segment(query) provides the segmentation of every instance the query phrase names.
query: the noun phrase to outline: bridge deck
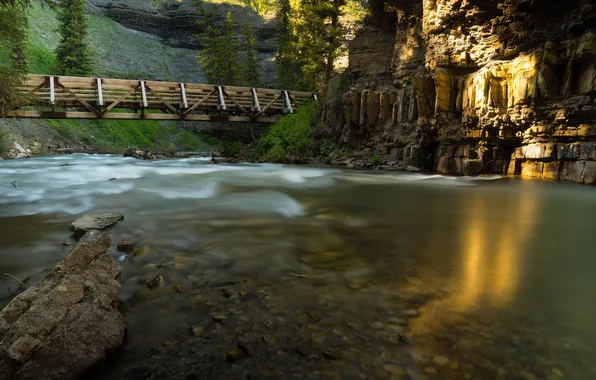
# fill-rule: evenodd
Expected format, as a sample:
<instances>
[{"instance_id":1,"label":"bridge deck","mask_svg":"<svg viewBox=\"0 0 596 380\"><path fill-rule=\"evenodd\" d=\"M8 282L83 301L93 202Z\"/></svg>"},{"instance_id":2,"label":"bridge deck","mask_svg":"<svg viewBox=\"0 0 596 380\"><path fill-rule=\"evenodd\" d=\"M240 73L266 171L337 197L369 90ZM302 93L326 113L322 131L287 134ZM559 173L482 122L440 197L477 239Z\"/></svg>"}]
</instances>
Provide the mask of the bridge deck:
<instances>
[{"instance_id":1,"label":"bridge deck","mask_svg":"<svg viewBox=\"0 0 596 380\"><path fill-rule=\"evenodd\" d=\"M27 118L75 119L177 120L220 121L271 123L283 115L290 113L316 98L314 93L309 92L186 83L60 76L29 75L25 85L18 90L27 95L27 104L8 113L8 117Z\"/></svg>"}]
</instances>

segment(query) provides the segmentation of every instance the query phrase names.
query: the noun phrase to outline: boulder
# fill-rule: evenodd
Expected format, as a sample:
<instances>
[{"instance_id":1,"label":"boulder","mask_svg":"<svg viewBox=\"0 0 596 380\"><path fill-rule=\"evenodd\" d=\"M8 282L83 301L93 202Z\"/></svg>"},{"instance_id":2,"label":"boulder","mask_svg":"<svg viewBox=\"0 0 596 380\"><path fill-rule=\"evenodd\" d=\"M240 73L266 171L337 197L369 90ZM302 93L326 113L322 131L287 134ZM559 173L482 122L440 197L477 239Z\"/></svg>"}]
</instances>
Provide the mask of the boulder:
<instances>
[{"instance_id":1,"label":"boulder","mask_svg":"<svg viewBox=\"0 0 596 380\"><path fill-rule=\"evenodd\" d=\"M132 238L123 238L117 245L117 250L122 252L126 252L129 253L133 251L138 242L138 239L134 238L130 237Z\"/></svg>"},{"instance_id":2,"label":"boulder","mask_svg":"<svg viewBox=\"0 0 596 380\"><path fill-rule=\"evenodd\" d=\"M118 309L121 277L121 269L117 262L106 253L111 243L110 239L104 232L92 231L83 236L79 243L54 269L48 276L13 299L0 314L0 380L28 379L65 380L78 378L90 368L102 362L107 354L120 346L123 342L125 328L123 318Z\"/></svg>"},{"instance_id":3,"label":"boulder","mask_svg":"<svg viewBox=\"0 0 596 380\"><path fill-rule=\"evenodd\" d=\"M103 230L116 224L120 221L124 219L124 215L114 214L106 214L96 215L88 214L77 220L72 223L69 228L73 233L74 237L79 237L83 236L87 232L93 230Z\"/></svg>"}]
</instances>

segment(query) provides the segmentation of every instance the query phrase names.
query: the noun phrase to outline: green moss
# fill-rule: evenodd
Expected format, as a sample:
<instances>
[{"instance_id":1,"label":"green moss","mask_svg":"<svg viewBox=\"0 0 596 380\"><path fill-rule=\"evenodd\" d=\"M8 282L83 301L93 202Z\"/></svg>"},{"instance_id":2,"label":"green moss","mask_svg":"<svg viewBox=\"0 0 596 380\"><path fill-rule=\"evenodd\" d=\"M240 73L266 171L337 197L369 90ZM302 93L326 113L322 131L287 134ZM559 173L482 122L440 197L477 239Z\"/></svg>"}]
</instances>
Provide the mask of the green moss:
<instances>
[{"instance_id":1,"label":"green moss","mask_svg":"<svg viewBox=\"0 0 596 380\"><path fill-rule=\"evenodd\" d=\"M257 148L257 152L266 159L272 161L282 161L285 159L305 156L314 144L312 139L311 132L319 112L319 108L317 103L312 103L301 108L294 114L288 115L284 117L271 127L260 139Z\"/></svg>"}]
</instances>

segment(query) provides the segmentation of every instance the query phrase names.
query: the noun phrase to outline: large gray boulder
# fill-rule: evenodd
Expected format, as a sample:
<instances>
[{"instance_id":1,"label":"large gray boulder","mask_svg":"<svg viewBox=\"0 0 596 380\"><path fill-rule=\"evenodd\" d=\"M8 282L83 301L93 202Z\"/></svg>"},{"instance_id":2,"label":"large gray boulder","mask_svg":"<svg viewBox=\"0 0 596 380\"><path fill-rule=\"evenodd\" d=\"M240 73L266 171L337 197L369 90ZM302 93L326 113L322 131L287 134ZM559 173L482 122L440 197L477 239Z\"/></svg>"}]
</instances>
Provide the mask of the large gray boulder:
<instances>
[{"instance_id":1,"label":"large gray boulder","mask_svg":"<svg viewBox=\"0 0 596 380\"><path fill-rule=\"evenodd\" d=\"M100 231L92 231L84 235L77 246L62 260L48 276L15 298L0 314L0 380L42 380L65 380L77 378L92 366L102 362L107 354L120 346L123 342L125 327L122 315L118 310L121 275L121 269L118 263L106 253L111 243L109 236Z\"/></svg>"},{"instance_id":2,"label":"large gray boulder","mask_svg":"<svg viewBox=\"0 0 596 380\"><path fill-rule=\"evenodd\" d=\"M71 224L69 228L73 233L74 237L81 237L86 233L93 230L103 230L112 226L116 224L120 221L124 219L124 215L114 214L101 214L97 215L89 214L78 219Z\"/></svg>"}]
</instances>

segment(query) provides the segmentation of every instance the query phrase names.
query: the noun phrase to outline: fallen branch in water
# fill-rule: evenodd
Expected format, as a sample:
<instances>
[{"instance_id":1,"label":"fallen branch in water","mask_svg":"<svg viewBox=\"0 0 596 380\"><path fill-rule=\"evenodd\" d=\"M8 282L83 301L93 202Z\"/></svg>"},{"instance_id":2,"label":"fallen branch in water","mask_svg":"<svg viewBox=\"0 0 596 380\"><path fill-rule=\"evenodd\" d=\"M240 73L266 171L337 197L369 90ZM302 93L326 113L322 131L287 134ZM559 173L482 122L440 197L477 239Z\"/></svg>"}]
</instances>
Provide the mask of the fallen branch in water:
<instances>
[{"instance_id":1,"label":"fallen branch in water","mask_svg":"<svg viewBox=\"0 0 596 380\"><path fill-rule=\"evenodd\" d=\"M20 284L22 286L25 288L27 288L27 286L21 281L17 278L11 274L7 273L4 273L4 275L10 277Z\"/></svg>"}]
</instances>

